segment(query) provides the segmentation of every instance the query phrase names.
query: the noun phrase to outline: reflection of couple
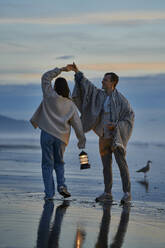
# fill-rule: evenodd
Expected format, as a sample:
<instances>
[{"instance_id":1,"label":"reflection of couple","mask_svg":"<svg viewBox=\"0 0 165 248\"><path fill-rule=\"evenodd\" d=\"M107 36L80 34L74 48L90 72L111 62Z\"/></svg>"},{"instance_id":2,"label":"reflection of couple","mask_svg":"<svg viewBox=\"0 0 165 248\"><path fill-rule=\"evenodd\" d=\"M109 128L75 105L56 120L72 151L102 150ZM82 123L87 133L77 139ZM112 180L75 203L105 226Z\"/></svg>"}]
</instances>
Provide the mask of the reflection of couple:
<instances>
[{"instance_id":1,"label":"reflection of couple","mask_svg":"<svg viewBox=\"0 0 165 248\"><path fill-rule=\"evenodd\" d=\"M46 201L40 221L38 231L37 244L37 248L42 248L59 247L59 241L61 228L64 215L69 204L66 200L59 206L56 209L53 225L51 225L51 220L54 210L54 201ZM108 237L111 218L111 204L103 203L103 213L102 220L100 225L100 229L95 247L98 248L103 248L108 247ZM113 241L110 246L112 248L118 248L122 247L127 229L129 218L130 208L127 204L123 208L121 215L119 226ZM75 238L74 247L76 248L80 248L83 244L85 237L85 231L78 228Z\"/></svg>"},{"instance_id":2,"label":"reflection of couple","mask_svg":"<svg viewBox=\"0 0 165 248\"><path fill-rule=\"evenodd\" d=\"M124 195L122 199L123 202L131 200L130 185L130 181L128 168L125 156L127 143L131 135L134 121L134 113L130 105L124 96L115 89L119 79L115 73L111 72L105 74L102 83L102 89L96 88L89 80L84 77L83 73L78 70L77 66L74 63L60 69L58 68L45 73L42 77L43 100L39 107L33 116L31 120L34 127L38 126L41 130L42 166L43 179L45 187L45 195L46 199L52 199L54 195L54 183L52 173L55 168L57 180L57 190L65 197L69 197L70 195L65 184L63 154L69 139L71 125L74 129L78 139L78 148L85 148L85 137L83 131L86 132L92 130L99 136L99 146L103 167L104 184L105 186L103 194L96 198L96 201L113 201L111 192L112 186L112 154L113 152L120 171ZM58 76L63 71L75 71L75 85L72 96L73 102L69 96L69 89L65 78L56 78L53 89L51 85L52 79ZM75 107L75 103L81 114L81 122Z\"/></svg>"},{"instance_id":3,"label":"reflection of couple","mask_svg":"<svg viewBox=\"0 0 165 248\"><path fill-rule=\"evenodd\" d=\"M59 247L58 242L59 244L59 239L61 228L62 221L67 208L69 206L68 202L64 201L63 204L57 207L56 210L53 224L51 230L50 228L51 224L51 220L54 210L54 202L52 201L46 201L44 205L43 212L40 221L38 231L37 244L37 248Z\"/></svg>"},{"instance_id":4,"label":"reflection of couple","mask_svg":"<svg viewBox=\"0 0 165 248\"><path fill-rule=\"evenodd\" d=\"M103 206L103 214L101 223L100 227L100 231L98 237L97 242L95 246L97 248L104 248L108 247L108 236L111 218L111 205L109 204L104 203ZM110 246L110 248L118 248L122 247L123 241L124 243L124 238L126 233L129 220L130 209L130 205L129 204L125 204L123 208L120 219L120 222L118 226L118 229L115 236L113 241Z\"/></svg>"}]
</instances>

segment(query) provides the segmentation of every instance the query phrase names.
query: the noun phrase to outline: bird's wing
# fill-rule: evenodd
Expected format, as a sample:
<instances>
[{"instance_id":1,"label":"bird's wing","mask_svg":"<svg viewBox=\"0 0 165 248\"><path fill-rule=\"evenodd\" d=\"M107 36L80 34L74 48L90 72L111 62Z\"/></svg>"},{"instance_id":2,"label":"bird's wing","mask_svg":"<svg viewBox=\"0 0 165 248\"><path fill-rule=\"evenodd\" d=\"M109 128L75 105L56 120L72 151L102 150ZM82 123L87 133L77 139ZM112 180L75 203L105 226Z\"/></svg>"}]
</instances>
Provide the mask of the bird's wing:
<instances>
[{"instance_id":1,"label":"bird's wing","mask_svg":"<svg viewBox=\"0 0 165 248\"><path fill-rule=\"evenodd\" d=\"M144 171L146 167L144 167L140 169L135 172L144 172Z\"/></svg>"}]
</instances>

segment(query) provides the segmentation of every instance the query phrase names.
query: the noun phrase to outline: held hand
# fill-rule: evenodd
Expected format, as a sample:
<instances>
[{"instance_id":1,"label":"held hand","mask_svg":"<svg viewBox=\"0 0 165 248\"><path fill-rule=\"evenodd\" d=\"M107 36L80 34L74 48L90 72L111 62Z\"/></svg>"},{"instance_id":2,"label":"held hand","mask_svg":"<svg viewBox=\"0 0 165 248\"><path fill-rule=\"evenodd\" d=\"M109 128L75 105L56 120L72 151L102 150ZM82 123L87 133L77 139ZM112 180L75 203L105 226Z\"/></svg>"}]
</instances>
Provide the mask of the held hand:
<instances>
[{"instance_id":1,"label":"held hand","mask_svg":"<svg viewBox=\"0 0 165 248\"><path fill-rule=\"evenodd\" d=\"M75 73L79 71L78 68L74 62L72 63L74 64L69 64L67 65L69 69L75 72Z\"/></svg>"},{"instance_id":2,"label":"held hand","mask_svg":"<svg viewBox=\"0 0 165 248\"><path fill-rule=\"evenodd\" d=\"M109 122L107 126L107 127L110 131L114 131L116 127L116 124L113 122Z\"/></svg>"},{"instance_id":3,"label":"held hand","mask_svg":"<svg viewBox=\"0 0 165 248\"><path fill-rule=\"evenodd\" d=\"M61 68L61 72L62 71L68 72L72 70L72 67L69 65L66 66Z\"/></svg>"},{"instance_id":4,"label":"held hand","mask_svg":"<svg viewBox=\"0 0 165 248\"><path fill-rule=\"evenodd\" d=\"M80 149L84 149L85 147L86 142L86 138L83 139L78 141L80 142L77 143L78 148Z\"/></svg>"},{"instance_id":5,"label":"held hand","mask_svg":"<svg viewBox=\"0 0 165 248\"><path fill-rule=\"evenodd\" d=\"M76 64L73 62L73 64L74 72L78 72L79 70Z\"/></svg>"}]
</instances>

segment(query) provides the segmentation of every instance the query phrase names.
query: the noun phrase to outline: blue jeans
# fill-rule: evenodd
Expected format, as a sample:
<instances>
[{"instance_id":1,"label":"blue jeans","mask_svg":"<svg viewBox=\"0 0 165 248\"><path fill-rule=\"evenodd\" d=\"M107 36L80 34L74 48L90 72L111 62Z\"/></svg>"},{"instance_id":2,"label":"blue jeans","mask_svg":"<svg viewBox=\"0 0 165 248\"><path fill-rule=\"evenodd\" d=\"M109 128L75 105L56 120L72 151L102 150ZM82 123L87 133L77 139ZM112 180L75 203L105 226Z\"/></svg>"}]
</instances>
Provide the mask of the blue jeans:
<instances>
[{"instance_id":1,"label":"blue jeans","mask_svg":"<svg viewBox=\"0 0 165 248\"><path fill-rule=\"evenodd\" d=\"M65 183L64 170L64 164L63 157L65 149L65 143L59 139L53 136L42 130L41 131L41 135L40 139L42 152L42 174L45 190L45 196L49 198L54 196L55 192L55 187L53 175L53 169L55 169L57 182L57 189L59 192L59 188L62 186L66 187Z\"/></svg>"}]
</instances>

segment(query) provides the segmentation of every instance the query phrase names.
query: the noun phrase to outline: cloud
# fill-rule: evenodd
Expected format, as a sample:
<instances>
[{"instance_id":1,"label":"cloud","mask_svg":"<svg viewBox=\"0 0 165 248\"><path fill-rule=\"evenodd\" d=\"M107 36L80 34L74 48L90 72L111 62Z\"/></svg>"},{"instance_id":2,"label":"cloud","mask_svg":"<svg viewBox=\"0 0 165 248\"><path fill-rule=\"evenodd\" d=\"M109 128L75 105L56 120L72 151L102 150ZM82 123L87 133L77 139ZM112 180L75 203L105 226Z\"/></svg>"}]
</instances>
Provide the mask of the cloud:
<instances>
[{"instance_id":1,"label":"cloud","mask_svg":"<svg viewBox=\"0 0 165 248\"><path fill-rule=\"evenodd\" d=\"M58 60L63 60L74 59L76 57L72 55L64 55L66 56L60 56L55 58Z\"/></svg>"},{"instance_id":2,"label":"cloud","mask_svg":"<svg viewBox=\"0 0 165 248\"><path fill-rule=\"evenodd\" d=\"M124 25L122 24L129 25L134 25L147 23L151 23L159 21L165 20L165 12L163 11L133 11L129 12L106 12L86 13L82 13L78 15L74 15L66 17L60 17L52 18L54 17L28 18L0 18L0 24L38 24L57 25L69 25L94 24L99 25L97 24L108 25Z\"/></svg>"}]
</instances>

